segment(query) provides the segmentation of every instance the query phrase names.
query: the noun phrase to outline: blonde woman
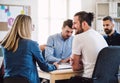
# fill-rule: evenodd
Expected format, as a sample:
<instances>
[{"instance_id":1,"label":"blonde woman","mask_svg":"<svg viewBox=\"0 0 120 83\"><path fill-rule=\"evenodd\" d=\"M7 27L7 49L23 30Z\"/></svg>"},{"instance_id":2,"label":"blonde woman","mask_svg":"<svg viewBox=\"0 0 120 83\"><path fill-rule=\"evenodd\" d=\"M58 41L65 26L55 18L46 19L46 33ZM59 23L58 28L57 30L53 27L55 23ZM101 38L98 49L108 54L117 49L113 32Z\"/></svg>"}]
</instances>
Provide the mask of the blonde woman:
<instances>
[{"instance_id":1,"label":"blonde woman","mask_svg":"<svg viewBox=\"0 0 120 83\"><path fill-rule=\"evenodd\" d=\"M18 15L15 20L13 25L10 31L2 41L1 44L4 48L4 63L5 73L4 77L8 77L21 76L28 78L30 81L30 83L40 83L40 81L38 75L36 65L36 61L41 70L48 72L57 69L57 64L51 65L46 62L43 57L39 48L39 46L36 42L31 40L32 25L32 21L30 16L24 15Z\"/></svg>"}]
</instances>

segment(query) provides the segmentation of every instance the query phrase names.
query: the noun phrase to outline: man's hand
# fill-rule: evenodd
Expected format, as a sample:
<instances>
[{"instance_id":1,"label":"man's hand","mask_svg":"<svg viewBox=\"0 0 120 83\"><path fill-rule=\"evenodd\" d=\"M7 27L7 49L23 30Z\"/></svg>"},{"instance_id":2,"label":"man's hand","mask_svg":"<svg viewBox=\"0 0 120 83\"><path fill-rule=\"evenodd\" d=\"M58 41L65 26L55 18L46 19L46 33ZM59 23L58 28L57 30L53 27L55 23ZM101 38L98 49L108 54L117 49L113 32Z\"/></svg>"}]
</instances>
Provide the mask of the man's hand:
<instances>
[{"instance_id":1,"label":"man's hand","mask_svg":"<svg viewBox=\"0 0 120 83\"><path fill-rule=\"evenodd\" d=\"M69 63L70 62L70 58L65 58L67 59L63 59L58 63Z\"/></svg>"}]
</instances>

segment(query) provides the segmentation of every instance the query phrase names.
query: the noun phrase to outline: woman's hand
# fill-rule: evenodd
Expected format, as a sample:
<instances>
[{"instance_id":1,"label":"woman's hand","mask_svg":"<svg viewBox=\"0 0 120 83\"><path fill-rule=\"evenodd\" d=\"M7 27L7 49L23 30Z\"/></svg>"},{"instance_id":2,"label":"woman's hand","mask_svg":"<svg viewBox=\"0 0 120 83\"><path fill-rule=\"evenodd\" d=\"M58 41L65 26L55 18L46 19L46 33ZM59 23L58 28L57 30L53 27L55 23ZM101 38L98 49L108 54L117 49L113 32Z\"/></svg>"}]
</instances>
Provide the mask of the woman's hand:
<instances>
[{"instance_id":1,"label":"woman's hand","mask_svg":"<svg viewBox=\"0 0 120 83\"><path fill-rule=\"evenodd\" d=\"M59 64L57 62L52 63L55 65L58 70Z\"/></svg>"}]
</instances>

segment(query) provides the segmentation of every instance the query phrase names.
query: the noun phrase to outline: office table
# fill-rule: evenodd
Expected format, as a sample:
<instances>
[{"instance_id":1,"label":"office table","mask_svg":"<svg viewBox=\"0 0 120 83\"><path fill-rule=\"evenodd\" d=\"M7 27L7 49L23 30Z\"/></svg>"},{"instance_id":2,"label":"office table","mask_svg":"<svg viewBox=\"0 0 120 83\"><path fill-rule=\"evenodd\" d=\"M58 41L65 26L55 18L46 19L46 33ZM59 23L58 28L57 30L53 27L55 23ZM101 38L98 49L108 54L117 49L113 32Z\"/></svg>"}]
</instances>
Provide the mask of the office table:
<instances>
[{"instance_id":1,"label":"office table","mask_svg":"<svg viewBox=\"0 0 120 83\"><path fill-rule=\"evenodd\" d=\"M71 69L60 69L62 70L57 70L50 72L44 72L40 70L38 71L39 75L40 78L44 78L50 80L50 83L55 83L55 80L59 80L70 79L70 77L75 75L79 75L81 74L79 73L83 71L74 71Z\"/></svg>"}]
</instances>

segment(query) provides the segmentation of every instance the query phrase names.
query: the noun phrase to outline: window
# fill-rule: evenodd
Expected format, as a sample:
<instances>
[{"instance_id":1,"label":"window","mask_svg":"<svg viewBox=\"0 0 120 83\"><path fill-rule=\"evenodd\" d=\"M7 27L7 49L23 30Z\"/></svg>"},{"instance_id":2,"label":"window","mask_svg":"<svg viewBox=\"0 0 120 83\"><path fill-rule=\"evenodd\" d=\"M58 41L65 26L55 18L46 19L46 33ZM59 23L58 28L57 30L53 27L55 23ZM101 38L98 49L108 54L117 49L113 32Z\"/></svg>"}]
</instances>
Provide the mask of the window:
<instances>
[{"instance_id":1,"label":"window","mask_svg":"<svg viewBox=\"0 0 120 83\"><path fill-rule=\"evenodd\" d=\"M47 40L48 36L56 33L60 33L60 32L62 28L63 21L66 20L66 19L71 17L72 20L74 14L73 13L81 10L81 2L80 1L82 0L38 0L38 16L39 14L38 19L38 27L39 25L38 34L38 40L39 44L45 44ZM78 3L79 1L80 3ZM77 5L78 4L80 5Z\"/></svg>"}]
</instances>

